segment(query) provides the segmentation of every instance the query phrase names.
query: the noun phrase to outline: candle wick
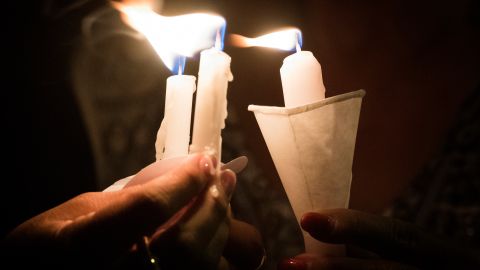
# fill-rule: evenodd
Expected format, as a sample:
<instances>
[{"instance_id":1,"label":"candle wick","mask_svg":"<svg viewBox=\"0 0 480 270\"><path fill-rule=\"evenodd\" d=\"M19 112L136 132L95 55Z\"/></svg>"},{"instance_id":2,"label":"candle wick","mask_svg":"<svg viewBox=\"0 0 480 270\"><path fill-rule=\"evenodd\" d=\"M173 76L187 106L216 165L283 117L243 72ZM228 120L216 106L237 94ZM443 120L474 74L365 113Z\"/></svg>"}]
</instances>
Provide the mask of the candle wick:
<instances>
[{"instance_id":1,"label":"candle wick","mask_svg":"<svg viewBox=\"0 0 480 270\"><path fill-rule=\"evenodd\" d=\"M300 44L299 43L297 39L296 44L296 52L300 52L301 50Z\"/></svg>"},{"instance_id":2,"label":"candle wick","mask_svg":"<svg viewBox=\"0 0 480 270\"><path fill-rule=\"evenodd\" d=\"M183 71L182 64L179 64L178 71L178 75L183 75Z\"/></svg>"},{"instance_id":3,"label":"candle wick","mask_svg":"<svg viewBox=\"0 0 480 270\"><path fill-rule=\"evenodd\" d=\"M217 30L215 44L215 49L220 50L221 50L221 39L220 32L221 31Z\"/></svg>"}]
</instances>

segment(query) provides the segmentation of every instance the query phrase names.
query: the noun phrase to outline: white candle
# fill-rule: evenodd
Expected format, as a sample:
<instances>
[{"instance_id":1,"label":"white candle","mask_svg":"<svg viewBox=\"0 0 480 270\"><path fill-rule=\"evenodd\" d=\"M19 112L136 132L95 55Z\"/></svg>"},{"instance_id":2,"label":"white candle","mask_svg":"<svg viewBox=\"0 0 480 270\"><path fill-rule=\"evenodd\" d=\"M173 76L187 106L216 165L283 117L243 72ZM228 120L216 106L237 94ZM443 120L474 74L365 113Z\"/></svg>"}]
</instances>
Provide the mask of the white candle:
<instances>
[{"instance_id":1,"label":"white candle","mask_svg":"<svg viewBox=\"0 0 480 270\"><path fill-rule=\"evenodd\" d=\"M225 126L225 120L227 116L227 92L228 82L233 80L233 76L230 69L231 58L225 53L220 50L217 42L216 47L202 51L200 61L198 77L198 87L196 101L191 150L192 153L207 151L211 151L220 161L221 157L221 131Z\"/></svg>"},{"instance_id":2,"label":"white candle","mask_svg":"<svg viewBox=\"0 0 480 270\"><path fill-rule=\"evenodd\" d=\"M167 81L167 86L165 102L165 109L164 118L157 139L156 147L157 155L157 160L162 159L188 155L188 150L190 138L190 131L192 104L193 94L195 91L195 76L185 75L176 75L168 77Z\"/></svg>"},{"instance_id":3,"label":"white candle","mask_svg":"<svg viewBox=\"0 0 480 270\"><path fill-rule=\"evenodd\" d=\"M297 52L285 58L282 66L280 70L284 99L285 103L285 107L295 107L315 102L325 98L325 87L323 83L322 72L320 64L310 51L297 51Z\"/></svg>"},{"instance_id":4,"label":"white candle","mask_svg":"<svg viewBox=\"0 0 480 270\"><path fill-rule=\"evenodd\" d=\"M297 52L285 58L282 66L280 70L283 93L286 108L295 107L315 102L325 98L325 88L323 83L322 72L320 64L310 51L301 51L300 44L302 37L300 30L293 28L287 29L266 34L255 38L250 38L235 34L230 34L230 41L235 45L241 47L251 47L255 46L262 47L266 47L289 51L296 48Z\"/></svg>"},{"instance_id":5,"label":"white candle","mask_svg":"<svg viewBox=\"0 0 480 270\"><path fill-rule=\"evenodd\" d=\"M191 57L205 48L212 47L212 36L217 34L217 43L214 49L207 50L201 53L199 76L199 91L197 102L195 132L196 136L193 140L195 151L212 150L219 156L221 145L220 130L225 126L224 121L226 117L226 94L228 82L232 77L230 70L230 57L224 53L220 51L220 32L224 29L225 19L219 16L201 13L188 14L170 17L166 17L156 13L147 5L129 5L114 3L114 7L122 12L122 19L129 25L143 34L168 68L173 71L178 56ZM195 76L180 76L168 77L164 119L157 134L157 139L155 144L157 160L171 157L187 155L188 151L191 119L192 97L195 87Z\"/></svg>"}]
</instances>

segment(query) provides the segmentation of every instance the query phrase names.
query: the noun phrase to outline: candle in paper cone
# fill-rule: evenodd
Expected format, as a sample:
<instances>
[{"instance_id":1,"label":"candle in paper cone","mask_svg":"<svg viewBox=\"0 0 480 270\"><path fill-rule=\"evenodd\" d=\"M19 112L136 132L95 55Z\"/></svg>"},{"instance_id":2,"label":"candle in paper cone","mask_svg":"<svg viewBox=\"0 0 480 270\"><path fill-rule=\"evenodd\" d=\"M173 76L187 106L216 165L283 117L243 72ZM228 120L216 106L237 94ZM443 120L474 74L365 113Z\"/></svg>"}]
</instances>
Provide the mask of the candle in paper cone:
<instances>
[{"instance_id":1,"label":"candle in paper cone","mask_svg":"<svg viewBox=\"0 0 480 270\"><path fill-rule=\"evenodd\" d=\"M320 64L318 61L310 51L299 51L285 58L282 66L280 70L285 107L295 107L319 101L325 98L325 88L323 83L322 72Z\"/></svg>"},{"instance_id":2,"label":"candle in paper cone","mask_svg":"<svg viewBox=\"0 0 480 270\"><path fill-rule=\"evenodd\" d=\"M250 105L249 110L254 112L257 121L296 217L298 222L306 212L330 208L344 208L348 206L350 191L352 164L362 98L366 92L362 90L328 98L308 105L292 108ZM312 238L308 233L304 232L305 248L307 252L328 255L342 255L344 246L324 244Z\"/></svg>"}]
</instances>

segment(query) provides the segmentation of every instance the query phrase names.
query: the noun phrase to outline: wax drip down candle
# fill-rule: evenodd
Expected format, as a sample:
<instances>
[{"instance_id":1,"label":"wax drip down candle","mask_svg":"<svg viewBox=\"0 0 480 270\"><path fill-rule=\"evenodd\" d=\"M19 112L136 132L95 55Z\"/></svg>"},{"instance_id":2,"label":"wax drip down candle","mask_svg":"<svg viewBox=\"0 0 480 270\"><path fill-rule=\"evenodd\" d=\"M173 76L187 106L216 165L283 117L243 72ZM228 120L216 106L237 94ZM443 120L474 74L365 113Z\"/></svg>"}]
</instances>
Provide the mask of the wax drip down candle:
<instances>
[{"instance_id":1,"label":"wax drip down candle","mask_svg":"<svg viewBox=\"0 0 480 270\"><path fill-rule=\"evenodd\" d=\"M325 99L325 89L323 81L321 65L311 52L301 50L302 40L302 35L300 30L293 28L289 28L254 38L250 38L235 34L230 34L230 40L235 46L244 47L266 47L289 51L295 50L297 51L284 59L283 64L280 70L283 93L284 101L287 108L300 106Z\"/></svg>"},{"instance_id":2,"label":"wax drip down candle","mask_svg":"<svg viewBox=\"0 0 480 270\"><path fill-rule=\"evenodd\" d=\"M201 52L200 63L198 77L198 87L196 99L192 140L190 151L192 153L205 151L209 151L221 161L221 143L222 145L221 131L225 126L225 120L227 116L227 93L228 83L234 79L230 69L231 58L226 53L222 51L223 47L222 39L225 27L217 32L215 46Z\"/></svg>"}]
</instances>

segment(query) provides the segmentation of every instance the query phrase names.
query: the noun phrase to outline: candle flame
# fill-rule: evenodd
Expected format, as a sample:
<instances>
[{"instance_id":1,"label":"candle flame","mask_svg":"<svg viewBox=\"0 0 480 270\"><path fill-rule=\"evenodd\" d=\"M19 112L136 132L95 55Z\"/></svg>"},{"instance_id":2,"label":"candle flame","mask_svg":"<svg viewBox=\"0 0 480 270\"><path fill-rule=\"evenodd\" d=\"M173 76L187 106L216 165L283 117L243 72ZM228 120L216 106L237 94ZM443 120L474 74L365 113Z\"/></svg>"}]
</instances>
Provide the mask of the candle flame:
<instances>
[{"instance_id":1,"label":"candle flame","mask_svg":"<svg viewBox=\"0 0 480 270\"><path fill-rule=\"evenodd\" d=\"M226 24L225 19L221 16L203 13L196 13L177 16L167 17L154 12L148 4L130 4L128 5L115 2L111 4L121 12L122 19L125 23L144 35L167 67L173 72L177 72L179 68L183 69L185 65L185 57L191 57L203 50L209 48L214 47L217 40L217 35L220 35L220 45L219 49L223 49L223 39Z\"/></svg>"},{"instance_id":2,"label":"candle flame","mask_svg":"<svg viewBox=\"0 0 480 270\"><path fill-rule=\"evenodd\" d=\"M302 35L300 30L295 28L287 29L270 33L257 37L251 38L236 34L230 34L229 39L232 45L239 47L262 47L273 48L281 50L289 51L296 50L300 50L302 43Z\"/></svg>"}]
</instances>

